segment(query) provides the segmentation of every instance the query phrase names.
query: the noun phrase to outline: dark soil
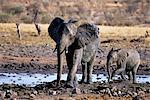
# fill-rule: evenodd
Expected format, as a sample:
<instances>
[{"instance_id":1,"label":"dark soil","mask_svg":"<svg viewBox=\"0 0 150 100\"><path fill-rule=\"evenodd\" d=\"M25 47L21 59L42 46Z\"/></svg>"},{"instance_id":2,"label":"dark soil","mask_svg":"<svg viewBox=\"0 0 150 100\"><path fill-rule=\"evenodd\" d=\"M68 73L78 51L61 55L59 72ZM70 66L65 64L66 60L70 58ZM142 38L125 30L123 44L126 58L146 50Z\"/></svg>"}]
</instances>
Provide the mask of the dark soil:
<instances>
[{"instance_id":1,"label":"dark soil","mask_svg":"<svg viewBox=\"0 0 150 100\"><path fill-rule=\"evenodd\" d=\"M149 83L139 84L131 84L127 82L122 82L118 80L111 83L110 84L106 83L97 82L89 85L90 84L79 84L78 89L75 89L65 88L64 83L65 85L65 81L61 81L61 85L60 89L55 87L56 82L55 81L48 83L41 84L34 87L29 87L10 84L8 85L6 84L0 85L0 96L2 99L6 99L10 100L10 98L17 98L17 100L28 100L32 99L37 100L63 100L68 99L89 100L93 99L93 100L97 99L102 100L110 100L114 99L119 100L149 100L150 98L150 85ZM4 44L0 44L0 72L15 73L56 73L57 69L57 63L56 53L57 52L53 53L53 48L52 48L48 45L47 44L38 46L28 46ZM94 69L93 73L106 73L106 65L105 67L107 53L111 48L112 47L120 48L123 44L126 44L127 48L133 48L137 50L140 54L141 58L141 63L139 67L137 75L138 74L145 74L150 75L150 46L148 45L144 45L142 41L133 40L128 42L124 39L117 40L109 39L111 40L102 41L101 46L101 50L98 51L94 65ZM68 71L66 65L66 63L64 63L64 68L63 73L66 73ZM79 66L78 69L78 73L81 73L81 66ZM119 43L121 45L116 45Z\"/></svg>"}]
</instances>

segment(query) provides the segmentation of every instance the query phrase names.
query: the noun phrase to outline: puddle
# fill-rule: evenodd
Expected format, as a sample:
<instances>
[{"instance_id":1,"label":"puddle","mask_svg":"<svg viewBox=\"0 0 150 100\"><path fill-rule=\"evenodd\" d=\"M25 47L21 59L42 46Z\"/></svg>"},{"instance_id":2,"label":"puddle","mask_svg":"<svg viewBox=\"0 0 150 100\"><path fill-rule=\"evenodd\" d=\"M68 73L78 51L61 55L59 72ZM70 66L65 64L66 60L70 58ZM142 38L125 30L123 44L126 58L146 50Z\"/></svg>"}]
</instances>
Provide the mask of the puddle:
<instances>
[{"instance_id":1,"label":"puddle","mask_svg":"<svg viewBox=\"0 0 150 100\"><path fill-rule=\"evenodd\" d=\"M23 85L23 84L27 86L34 86L38 84L42 84L44 82L50 82L54 80L56 80L57 74L36 74L20 73L19 74L13 73L0 73L0 84L16 84ZM144 83L149 82L150 84L150 75L139 75L135 76L137 77L137 82L140 83ZM103 74L98 74L100 75L94 74L93 75L93 82L99 81L101 82L105 82L103 81L107 82L107 76ZM66 80L67 76L67 74L62 74L61 80ZM81 80L82 74L77 74L78 80ZM119 77L120 76L116 76L115 79L118 79Z\"/></svg>"}]
</instances>

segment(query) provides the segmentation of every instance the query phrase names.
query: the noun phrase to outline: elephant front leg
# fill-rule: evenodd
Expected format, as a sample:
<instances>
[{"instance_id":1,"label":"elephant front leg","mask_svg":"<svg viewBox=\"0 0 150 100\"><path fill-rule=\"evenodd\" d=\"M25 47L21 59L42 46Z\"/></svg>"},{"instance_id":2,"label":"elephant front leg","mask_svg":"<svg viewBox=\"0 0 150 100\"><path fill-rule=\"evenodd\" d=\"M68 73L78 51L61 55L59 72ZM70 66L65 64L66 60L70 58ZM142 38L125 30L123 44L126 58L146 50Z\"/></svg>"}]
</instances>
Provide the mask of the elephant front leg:
<instances>
[{"instance_id":1,"label":"elephant front leg","mask_svg":"<svg viewBox=\"0 0 150 100\"><path fill-rule=\"evenodd\" d=\"M116 75L120 74L124 72L126 67L126 63L124 61L120 66L119 68L114 71L113 72L111 78L111 80L113 76L114 77Z\"/></svg>"},{"instance_id":2,"label":"elephant front leg","mask_svg":"<svg viewBox=\"0 0 150 100\"><path fill-rule=\"evenodd\" d=\"M69 67L71 67L68 74L67 81L67 87L73 88L74 87L74 83L78 83L74 81L77 81L76 76L77 67L81 61L82 53L82 49L78 49L76 50L75 50L73 55L72 66Z\"/></svg>"}]
</instances>

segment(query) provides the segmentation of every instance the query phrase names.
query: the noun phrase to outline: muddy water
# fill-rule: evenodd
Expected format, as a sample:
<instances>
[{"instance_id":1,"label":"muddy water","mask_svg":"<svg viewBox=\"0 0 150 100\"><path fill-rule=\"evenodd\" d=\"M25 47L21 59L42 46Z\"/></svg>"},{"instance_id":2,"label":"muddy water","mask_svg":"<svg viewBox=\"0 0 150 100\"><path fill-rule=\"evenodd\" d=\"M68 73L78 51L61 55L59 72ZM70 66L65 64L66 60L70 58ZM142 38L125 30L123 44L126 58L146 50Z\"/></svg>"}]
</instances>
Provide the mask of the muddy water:
<instances>
[{"instance_id":1,"label":"muddy water","mask_svg":"<svg viewBox=\"0 0 150 100\"><path fill-rule=\"evenodd\" d=\"M0 73L0 84L16 84L23 85L23 84L30 87L33 86L37 85L38 84L42 84L44 82L50 82L54 80L56 80L57 74L36 74L20 73L19 74L13 73ZM93 82L99 81L103 83L103 82L107 82L107 76L103 74L98 74L100 75L93 74ZM140 83L144 83L149 82L150 84L150 75L139 75L135 76L137 77L137 82ZM67 76L67 74L63 74L61 78L61 80L66 80ZM80 80L82 76L81 74L77 74L78 80ZM120 76L116 76L115 78L114 76L114 79L118 79L119 77Z\"/></svg>"}]
</instances>

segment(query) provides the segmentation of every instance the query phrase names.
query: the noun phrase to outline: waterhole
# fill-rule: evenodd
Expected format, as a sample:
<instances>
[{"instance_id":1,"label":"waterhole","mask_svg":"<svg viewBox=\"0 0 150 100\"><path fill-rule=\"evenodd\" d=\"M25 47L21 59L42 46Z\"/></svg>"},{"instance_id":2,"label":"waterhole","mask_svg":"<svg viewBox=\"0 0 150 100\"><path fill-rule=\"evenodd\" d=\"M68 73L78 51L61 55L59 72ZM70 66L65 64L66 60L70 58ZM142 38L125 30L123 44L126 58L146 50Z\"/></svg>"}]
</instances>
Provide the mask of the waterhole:
<instances>
[{"instance_id":1,"label":"waterhole","mask_svg":"<svg viewBox=\"0 0 150 100\"><path fill-rule=\"evenodd\" d=\"M33 86L44 83L45 82L50 82L56 80L57 76L56 72L55 74L38 74L40 73L36 74L20 73L19 74L15 73L0 73L0 84L16 84L29 86ZM107 82L107 78L108 76L104 74L93 74L92 77L93 78L92 81L94 82L99 81L103 83L103 82ZM137 82L140 83L150 83L150 75L136 75L137 79ZM67 74L62 74L61 80L66 80L67 76ZM78 81L79 80L81 80L82 74L77 74ZM120 76L116 76L115 79L118 79L119 77Z\"/></svg>"}]
</instances>

